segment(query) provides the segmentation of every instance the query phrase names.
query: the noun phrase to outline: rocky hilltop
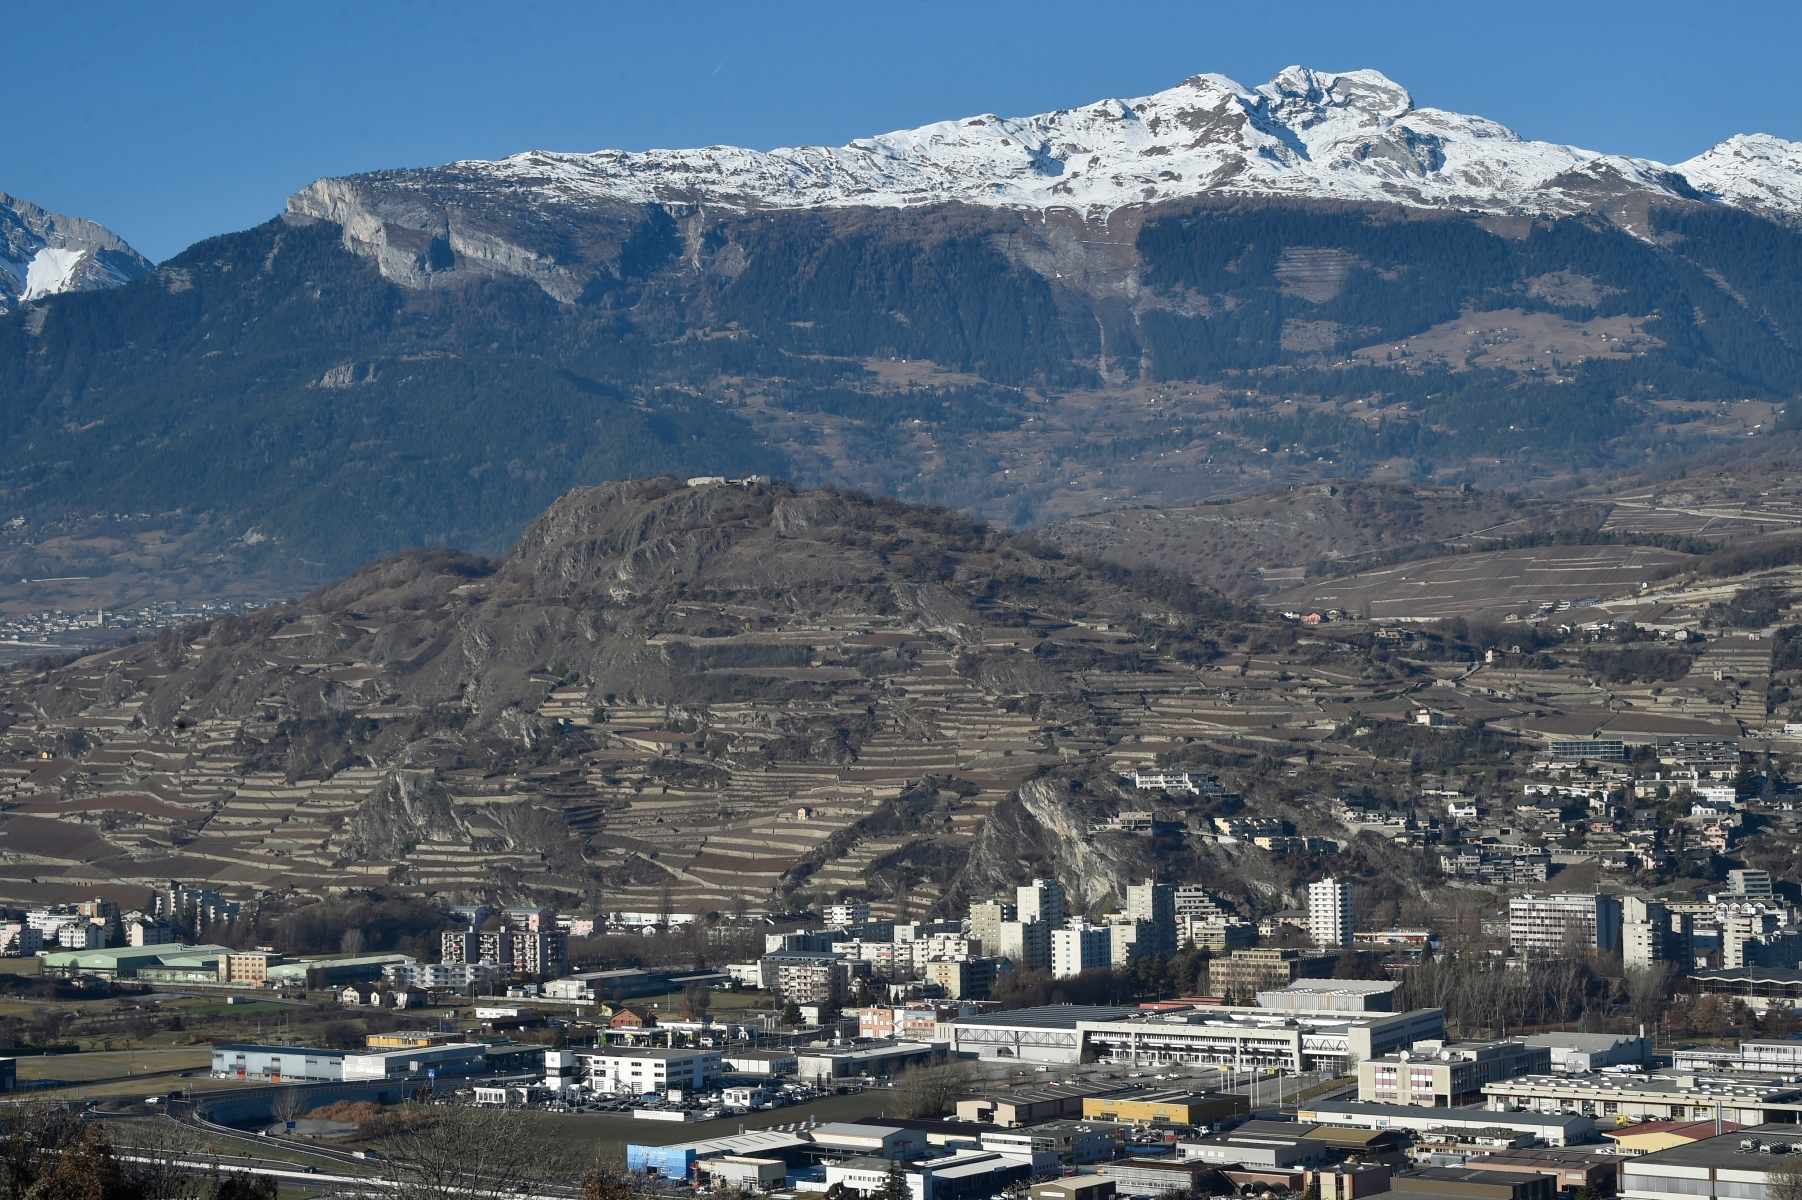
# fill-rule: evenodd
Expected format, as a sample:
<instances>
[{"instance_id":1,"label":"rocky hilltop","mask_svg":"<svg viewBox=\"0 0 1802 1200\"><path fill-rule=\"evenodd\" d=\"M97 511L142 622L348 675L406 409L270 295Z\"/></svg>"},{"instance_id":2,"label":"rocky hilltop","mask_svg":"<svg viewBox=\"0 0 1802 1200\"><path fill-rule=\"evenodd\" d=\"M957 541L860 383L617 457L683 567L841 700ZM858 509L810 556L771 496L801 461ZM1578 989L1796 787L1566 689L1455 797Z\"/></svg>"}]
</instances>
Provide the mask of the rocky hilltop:
<instances>
[{"instance_id":1,"label":"rocky hilltop","mask_svg":"<svg viewBox=\"0 0 1802 1200\"><path fill-rule=\"evenodd\" d=\"M221 863L252 864L238 880L265 890L319 892L368 876L434 893L540 892L669 888L709 905L807 886L860 886L878 858L917 887L921 906L950 888L983 816L1026 779L1049 770L1073 785L1104 776L1098 755L1148 690L1180 695L1201 686L1222 644L1256 635L1263 622L1214 594L1167 577L1064 558L948 511L770 482L669 479L601 485L564 496L501 558L427 549L380 561L294 603L125 646L12 681L7 744L26 761L7 821L10 887L27 892L86 830L80 873L102 881L219 875Z\"/></svg>"},{"instance_id":2,"label":"rocky hilltop","mask_svg":"<svg viewBox=\"0 0 1802 1200\"><path fill-rule=\"evenodd\" d=\"M858 895L894 916L953 911L1039 873L1058 876L1096 913L1148 874L1200 883L1253 916L1283 908L1299 883L1329 872L1357 879L1375 913L1424 921L1442 870L1422 789L1515 804L1533 750L1548 732L1601 730L1630 739L1776 737L1798 713L1795 628L1764 636L1802 579L1792 539L1700 556L1656 550L1677 569L1622 583L1613 598L1560 600L1552 584L1524 577L1482 615L1398 626L1353 610L1280 620L1159 570L1107 564L982 526L958 512L750 477L627 480L564 495L502 556L418 549L375 562L296 601L8 673L0 715L0 901L38 902L173 879L209 883L245 900L318 897L340 890L645 911L718 912ZM1660 854L1631 858L1624 834L1586 822L1557 836L1666 885L1717 877L1725 859L1678 833ZM1339 521L1374 503L1402 518L1433 496L1350 496L1241 514L1269 529ZM1774 817L1733 848L1749 864L1793 871L1793 840ZM1621 545L1543 546L1563 567L1555 587L1595 588L1608 563L1564 559ZM1139 790L1126 771L1197 772L1193 792ZM1656 510L1714 501L1699 489ZM1479 500L1460 517L1488 519Z\"/></svg>"}]
</instances>

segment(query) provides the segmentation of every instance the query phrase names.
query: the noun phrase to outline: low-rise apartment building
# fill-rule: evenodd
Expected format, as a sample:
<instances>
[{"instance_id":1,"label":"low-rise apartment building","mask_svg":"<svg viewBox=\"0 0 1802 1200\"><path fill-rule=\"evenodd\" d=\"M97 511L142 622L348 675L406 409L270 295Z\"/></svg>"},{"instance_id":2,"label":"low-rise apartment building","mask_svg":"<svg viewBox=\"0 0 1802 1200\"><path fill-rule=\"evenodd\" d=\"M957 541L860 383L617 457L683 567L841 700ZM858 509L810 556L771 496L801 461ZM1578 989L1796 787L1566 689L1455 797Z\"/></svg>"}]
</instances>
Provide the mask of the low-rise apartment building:
<instances>
[{"instance_id":1,"label":"low-rise apartment building","mask_svg":"<svg viewBox=\"0 0 1802 1200\"><path fill-rule=\"evenodd\" d=\"M954 1005L878 1006L859 1008L859 1037L878 1040L903 1039L933 1040L940 1021L953 1021L961 1016L975 1015L977 1008L974 1004L952 1004Z\"/></svg>"},{"instance_id":2,"label":"low-rise apartment building","mask_svg":"<svg viewBox=\"0 0 1802 1200\"><path fill-rule=\"evenodd\" d=\"M922 975L924 979L939 986L946 998L954 1000L987 999L998 980L1004 959L992 957L974 958L935 959L926 963Z\"/></svg>"},{"instance_id":3,"label":"low-rise apartment building","mask_svg":"<svg viewBox=\"0 0 1802 1200\"><path fill-rule=\"evenodd\" d=\"M1359 1102L1453 1107L1482 1101L1484 1085L1529 1073L1544 1073L1550 1070L1550 1049L1532 1046L1519 1039L1472 1043L1418 1042L1410 1049L1359 1063Z\"/></svg>"},{"instance_id":4,"label":"low-rise apartment building","mask_svg":"<svg viewBox=\"0 0 1802 1200\"><path fill-rule=\"evenodd\" d=\"M1286 988L1299 978L1329 978L1337 962L1336 954L1305 954L1293 949L1253 948L1233 950L1227 957L1213 959L1209 965L1209 986L1214 994L1236 997L1249 998L1262 991Z\"/></svg>"}]
</instances>

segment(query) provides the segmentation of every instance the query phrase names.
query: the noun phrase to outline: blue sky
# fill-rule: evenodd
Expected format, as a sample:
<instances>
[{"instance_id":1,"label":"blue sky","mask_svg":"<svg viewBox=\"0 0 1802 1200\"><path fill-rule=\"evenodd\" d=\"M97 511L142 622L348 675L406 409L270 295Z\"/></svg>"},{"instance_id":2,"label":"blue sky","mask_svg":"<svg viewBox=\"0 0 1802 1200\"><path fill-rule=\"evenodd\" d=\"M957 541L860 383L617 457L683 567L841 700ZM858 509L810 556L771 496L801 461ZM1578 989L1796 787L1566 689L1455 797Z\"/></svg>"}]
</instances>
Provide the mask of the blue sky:
<instances>
[{"instance_id":1,"label":"blue sky","mask_svg":"<svg viewBox=\"0 0 1802 1200\"><path fill-rule=\"evenodd\" d=\"M1795 87L1793 53L1802 42L1802 5L1637 3L1225 4L1129 0L986 5L895 0L880 4L643 4L319 2L310 5L13 3L4 6L10 103L0 136L0 190L104 223L158 261L207 235L255 225L279 212L287 195L317 177L546 148L571 151L728 143L758 147L827 142L988 111L1017 115L1160 90L1196 72L1217 71L1254 86L1292 62L1329 70L1376 67L1409 88L1419 103L1489 116L1530 137L1676 162L1737 131L1802 139L1802 93Z\"/></svg>"}]
</instances>

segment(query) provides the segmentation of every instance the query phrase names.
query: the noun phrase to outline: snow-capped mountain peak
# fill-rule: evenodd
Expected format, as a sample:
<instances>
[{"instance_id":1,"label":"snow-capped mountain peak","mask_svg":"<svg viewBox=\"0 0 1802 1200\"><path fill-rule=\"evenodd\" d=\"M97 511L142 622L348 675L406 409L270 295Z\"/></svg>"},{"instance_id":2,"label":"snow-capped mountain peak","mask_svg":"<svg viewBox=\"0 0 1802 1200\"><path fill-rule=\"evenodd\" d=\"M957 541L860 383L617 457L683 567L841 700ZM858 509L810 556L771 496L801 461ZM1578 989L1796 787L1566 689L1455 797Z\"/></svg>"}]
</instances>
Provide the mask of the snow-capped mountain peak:
<instances>
[{"instance_id":1,"label":"snow-capped mountain peak","mask_svg":"<svg viewBox=\"0 0 1802 1200\"><path fill-rule=\"evenodd\" d=\"M116 286L147 274L153 265L121 239L99 224L85 219L49 212L31 203L0 193L0 312L43 297L68 291L91 290Z\"/></svg>"},{"instance_id":2,"label":"snow-capped mountain peak","mask_svg":"<svg viewBox=\"0 0 1802 1200\"><path fill-rule=\"evenodd\" d=\"M903 206L938 202L1093 211L1214 192L1293 195L1488 208L1520 206L1547 181L1598 156L1594 151L1525 140L1495 121L1416 106L1408 90L1373 69L1330 74L1296 65L1253 90L1218 74L1198 74L1163 92L1014 119L987 114L859 139L840 147L795 147L763 152L732 147L574 154L533 151L495 162L470 161L452 165L468 187L491 182L557 199L726 204L736 207Z\"/></svg>"},{"instance_id":3,"label":"snow-capped mountain peak","mask_svg":"<svg viewBox=\"0 0 1802 1200\"><path fill-rule=\"evenodd\" d=\"M1794 144L1763 136L1736 138L1677 168L1524 138L1494 120L1415 105L1408 90L1376 70L1325 72L1293 65L1254 89L1219 74L1198 74L1165 91L1024 117L986 114L858 139L840 147L806 146L760 151L727 146L636 152L608 150L585 154L532 151L497 161L464 161L427 174L459 191L503 190L517 201L709 204L743 209L862 206L899 207L948 202L1029 209L1068 208L1097 215L1124 206L1215 194L1275 195L1498 211L1569 212L1588 206L1602 180L1694 198L1702 195L1786 214L1802 213L1802 155ZM322 181L292 198L293 211L326 218L345 208L331 181ZM394 181L420 174L405 171L381 176Z\"/></svg>"},{"instance_id":4,"label":"snow-capped mountain peak","mask_svg":"<svg viewBox=\"0 0 1802 1200\"><path fill-rule=\"evenodd\" d=\"M1744 207L1784 221L1802 219L1802 145L1763 135L1736 137L1679 166L1530 139L1490 119L1416 105L1408 90L1376 70L1329 73L1295 65L1254 89L1219 74L1197 74L1162 92L1021 117L982 114L854 140L844 145L755 150L729 146L650 151L528 152L505 158L317 181L288 199L291 216L337 223L348 248L379 260L384 274L414 286L453 272L524 275L561 300L575 300L616 250L602 226L646 204L730 212L866 208L900 210L952 204L1033 212L1064 210L1104 222L1116 210L1214 198L1264 197L1549 216L1598 211L1643 237L1647 198Z\"/></svg>"},{"instance_id":5,"label":"snow-capped mountain peak","mask_svg":"<svg viewBox=\"0 0 1802 1200\"><path fill-rule=\"evenodd\" d=\"M1709 197L1734 206L1785 214L1802 213L1802 142L1789 141L1767 134L1745 134L1733 136L1674 168L1694 187Z\"/></svg>"}]
</instances>

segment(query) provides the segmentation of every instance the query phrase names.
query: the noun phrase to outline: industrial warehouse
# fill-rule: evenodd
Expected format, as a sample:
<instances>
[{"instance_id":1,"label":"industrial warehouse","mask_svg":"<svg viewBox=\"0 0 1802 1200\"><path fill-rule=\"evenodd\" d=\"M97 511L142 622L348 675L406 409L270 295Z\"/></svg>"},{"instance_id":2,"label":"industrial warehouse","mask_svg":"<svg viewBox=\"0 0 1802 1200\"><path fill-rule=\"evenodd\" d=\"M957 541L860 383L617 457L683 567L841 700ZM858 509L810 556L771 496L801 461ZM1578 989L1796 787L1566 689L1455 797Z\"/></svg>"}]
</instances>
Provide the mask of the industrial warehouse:
<instances>
[{"instance_id":1,"label":"industrial warehouse","mask_svg":"<svg viewBox=\"0 0 1802 1200\"><path fill-rule=\"evenodd\" d=\"M1035 1063L1064 1064L1099 1061L1136 1065L1195 1063L1292 1071L1337 1070L1349 1062L1378 1057L1445 1034L1442 1010L1429 1009L1398 1013L1276 1010L1262 1007L1192 1006L1171 1013L1148 1013L1137 1008L1055 1005L959 1018L943 1027L952 1053L983 1058L1013 1058Z\"/></svg>"}]
</instances>

